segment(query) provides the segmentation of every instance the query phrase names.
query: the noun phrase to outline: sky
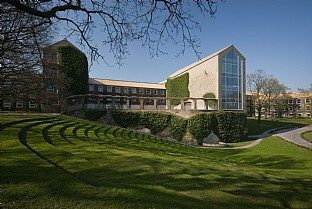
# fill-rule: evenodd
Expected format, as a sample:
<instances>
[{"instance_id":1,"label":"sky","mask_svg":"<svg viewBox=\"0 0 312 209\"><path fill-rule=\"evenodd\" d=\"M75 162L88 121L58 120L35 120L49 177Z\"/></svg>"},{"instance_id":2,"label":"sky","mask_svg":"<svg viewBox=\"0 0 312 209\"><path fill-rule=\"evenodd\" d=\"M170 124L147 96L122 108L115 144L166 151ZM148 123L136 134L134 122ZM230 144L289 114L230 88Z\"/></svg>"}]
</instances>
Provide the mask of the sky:
<instances>
[{"instance_id":1,"label":"sky","mask_svg":"<svg viewBox=\"0 0 312 209\"><path fill-rule=\"evenodd\" d=\"M272 75L285 85L294 91L298 91L298 88L310 88L312 83L312 0L227 0L223 3L218 0L218 9L216 14L213 18L208 15L204 18L201 16L195 16L200 23L202 28L202 32L196 31L195 35L199 38L201 44L198 49L201 53L201 59L232 44L239 50L246 59L246 74L253 72L258 69L262 69L268 74ZM99 60L90 67L89 76L95 78L149 82L156 83L166 80L169 75L182 68L197 61L197 56L191 48L187 48L184 54L177 57L176 55L182 47L170 44L163 47L167 54L152 58L149 54L148 48L142 47L140 42L134 42L129 44L130 55L127 55L123 65L109 67L104 61ZM102 36L102 34L94 34L93 39L96 40Z\"/></svg>"}]
</instances>

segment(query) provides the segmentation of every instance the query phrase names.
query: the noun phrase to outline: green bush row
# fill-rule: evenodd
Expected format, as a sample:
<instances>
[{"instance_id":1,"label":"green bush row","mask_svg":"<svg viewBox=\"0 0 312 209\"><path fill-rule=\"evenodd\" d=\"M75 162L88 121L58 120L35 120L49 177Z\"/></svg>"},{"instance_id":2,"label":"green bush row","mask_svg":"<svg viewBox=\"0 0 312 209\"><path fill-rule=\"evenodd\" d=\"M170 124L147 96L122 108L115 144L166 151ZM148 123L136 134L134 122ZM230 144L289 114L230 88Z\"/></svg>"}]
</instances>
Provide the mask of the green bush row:
<instances>
[{"instance_id":1,"label":"green bush row","mask_svg":"<svg viewBox=\"0 0 312 209\"><path fill-rule=\"evenodd\" d=\"M189 80L189 73L186 73L182 75L172 79L172 78L167 79L166 85L167 95L169 97L189 97L190 95L189 88L188 90ZM179 100L171 100L170 103L171 105L175 106L179 105L181 101Z\"/></svg>"},{"instance_id":2,"label":"green bush row","mask_svg":"<svg viewBox=\"0 0 312 209\"><path fill-rule=\"evenodd\" d=\"M212 130L219 138L222 142L235 142L246 139L247 135L247 118L245 113L241 112L226 112L222 111L210 113L199 113L188 119L186 119L166 113L160 112L150 112L128 111L112 111L112 116L117 124L125 128L140 125L150 129L152 134L155 134L160 132L166 128L168 128L171 134L176 140L181 141L186 133L187 131L194 136L199 144L202 144L203 139L209 135Z\"/></svg>"}]
</instances>

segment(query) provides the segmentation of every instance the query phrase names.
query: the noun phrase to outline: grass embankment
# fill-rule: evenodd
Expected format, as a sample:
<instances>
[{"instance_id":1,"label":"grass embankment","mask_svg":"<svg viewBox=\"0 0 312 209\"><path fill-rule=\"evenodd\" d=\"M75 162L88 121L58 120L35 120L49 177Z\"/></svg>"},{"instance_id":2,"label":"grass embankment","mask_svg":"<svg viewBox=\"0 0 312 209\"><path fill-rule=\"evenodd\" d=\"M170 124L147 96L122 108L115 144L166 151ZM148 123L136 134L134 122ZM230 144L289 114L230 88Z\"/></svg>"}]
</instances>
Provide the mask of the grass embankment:
<instances>
[{"instance_id":1,"label":"grass embankment","mask_svg":"<svg viewBox=\"0 0 312 209\"><path fill-rule=\"evenodd\" d=\"M0 131L1 143L1 170L0 174L1 188L1 207L6 208L139 208L309 208L312 204L312 158L311 151L300 148L274 137L264 139L259 145L247 150L230 150L198 149L166 141L152 136L144 135L126 130L62 116L53 116L54 119L18 122L14 123ZM4 116L5 122L21 120L25 118Z\"/></svg>"},{"instance_id":2,"label":"grass embankment","mask_svg":"<svg viewBox=\"0 0 312 209\"><path fill-rule=\"evenodd\" d=\"M312 131L308 131L303 133L302 132L301 137L307 141L312 143Z\"/></svg>"}]
</instances>

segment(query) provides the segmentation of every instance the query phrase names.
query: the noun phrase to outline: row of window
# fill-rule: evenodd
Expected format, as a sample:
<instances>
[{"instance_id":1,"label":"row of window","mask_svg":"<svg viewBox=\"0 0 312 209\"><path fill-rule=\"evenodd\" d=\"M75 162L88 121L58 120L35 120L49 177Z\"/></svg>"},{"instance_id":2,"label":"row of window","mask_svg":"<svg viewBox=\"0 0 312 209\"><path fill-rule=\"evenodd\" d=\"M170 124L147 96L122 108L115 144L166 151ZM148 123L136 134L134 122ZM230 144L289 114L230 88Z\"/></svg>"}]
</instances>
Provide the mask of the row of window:
<instances>
[{"instance_id":1,"label":"row of window","mask_svg":"<svg viewBox=\"0 0 312 209\"><path fill-rule=\"evenodd\" d=\"M112 98L108 97L107 98L103 99L105 98L101 98L100 101L100 102L104 102L106 99L106 102L112 102L113 100ZM126 101L125 99L121 98L117 98L119 97L113 99L115 100L113 101L117 102L121 102ZM143 100L147 103L152 103L155 101L152 99L145 99ZM129 101L134 102L139 102L139 99L133 98ZM160 100L156 100L160 102L158 103L165 104L165 100L163 99L158 99ZM96 99L94 98L88 98L88 101L96 101Z\"/></svg>"},{"instance_id":2,"label":"row of window","mask_svg":"<svg viewBox=\"0 0 312 209\"><path fill-rule=\"evenodd\" d=\"M114 93L121 93L123 89L123 93L127 94L131 91L132 94L137 94L137 88L121 87L115 86L113 89L113 86L107 86L106 89L106 91L112 93L114 89ZM151 95L153 91L153 95L158 95L158 93L161 95L165 95L165 90L161 89L160 90L156 89L147 89L139 88L139 94L144 94ZM97 91L100 92L104 92L105 88L105 86L102 86L98 85L97 87ZM89 91L95 91L95 85L89 85Z\"/></svg>"},{"instance_id":3,"label":"row of window","mask_svg":"<svg viewBox=\"0 0 312 209\"><path fill-rule=\"evenodd\" d=\"M12 107L12 103L10 101L6 100L4 100L3 103L3 108L10 108ZM16 101L15 105L17 109L18 108L24 108L25 106L24 107L24 102L22 101ZM28 102L28 107L31 108L36 108L36 103L31 101Z\"/></svg>"},{"instance_id":4,"label":"row of window","mask_svg":"<svg viewBox=\"0 0 312 209\"><path fill-rule=\"evenodd\" d=\"M293 104L295 102L297 104L301 104L302 103L302 99L295 99L297 100L290 99L289 101L288 99L288 104ZM305 101L306 105L307 104L311 103L311 99L310 98L306 98Z\"/></svg>"},{"instance_id":5,"label":"row of window","mask_svg":"<svg viewBox=\"0 0 312 209\"><path fill-rule=\"evenodd\" d=\"M289 111L300 110L298 111L303 111L304 109L303 107L299 106L295 108L291 106L289 106ZM305 111L311 111L311 106L307 106L305 107ZM286 109L286 107L284 107L283 106L282 111L285 111ZM274 108L275 111L278 111L279 108L275 107L277 108Z\"/></svg>"}]
</instances>

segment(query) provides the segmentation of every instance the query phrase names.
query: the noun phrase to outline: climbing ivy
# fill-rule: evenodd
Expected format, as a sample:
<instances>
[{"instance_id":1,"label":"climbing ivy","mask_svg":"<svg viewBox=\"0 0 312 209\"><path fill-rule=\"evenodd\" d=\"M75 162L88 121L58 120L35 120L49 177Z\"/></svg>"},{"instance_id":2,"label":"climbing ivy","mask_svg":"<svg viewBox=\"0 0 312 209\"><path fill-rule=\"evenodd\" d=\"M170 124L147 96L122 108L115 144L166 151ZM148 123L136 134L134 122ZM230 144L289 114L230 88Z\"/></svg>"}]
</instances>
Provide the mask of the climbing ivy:
<instances>
[{"instance_id":1,"label":"climbing ivy","mask_svg":"<svg viewBox=\"0 0 312 209\"><path fill-rule=\"evenodd\" d=\"M211 92L206 92L203 96L203 98L216 98L215 94ZM211 100L209 100L208 103L209 107L214 107L215 105L215 101Z\"/></svg>"},{"instance_id":2,"label":"climbing ivy","mask_svg":"<svg viewBox=\"0 0 312 209\"><path fill-rule=\"evenodd\" d=\"M186 73L182 75L172 79L170 78L168 78L166 84L167 96L170 97L189 97L190 95L189 88L188 90L189 80L189 73ZM171 105L175 106L180 104L180 100L171 100Z\"/></svg>"},{"instance_id":3,"label":"climbing ivy","mask_svg":"<svg viewBox=\"0 0 312 209\"><path fill-rule=\"evenodd\" d=\"M60 46L58 49L60 56L60 61L61 71L64 75L64 78L65 82L67 81L69 85L67 87L71 94L77 95L78 94L86 94L88 89L88 63L87 58L84 53L72 46Z\"/></svg>"}]
</instances>

